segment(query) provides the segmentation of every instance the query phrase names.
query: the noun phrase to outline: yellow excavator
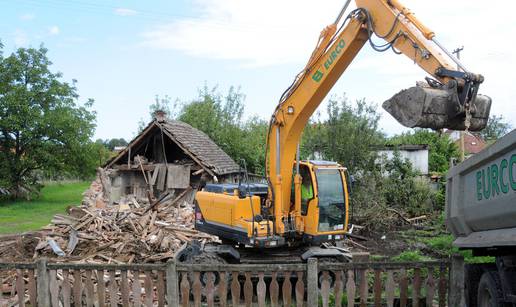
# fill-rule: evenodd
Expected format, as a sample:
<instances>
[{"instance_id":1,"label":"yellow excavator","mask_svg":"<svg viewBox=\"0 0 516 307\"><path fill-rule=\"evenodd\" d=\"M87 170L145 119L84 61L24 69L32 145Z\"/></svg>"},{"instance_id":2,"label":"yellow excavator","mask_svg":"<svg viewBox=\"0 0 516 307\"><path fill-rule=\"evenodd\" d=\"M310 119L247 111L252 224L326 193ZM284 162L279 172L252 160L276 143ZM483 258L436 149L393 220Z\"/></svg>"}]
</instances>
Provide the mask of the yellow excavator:
<instances>
[{"instance_id":1,"label":"yellow excavator","mask_svg":"<svg viewBox=\"0 0 516 307\"><path fill-rule=\"evenodd\" d=\"M349 193L351 182L347 169L338 163L326 161L299 161L299 143L302 132L310 117L335 83L362 48L368 42L373 49L381 52L391 50L396 53L405 55L430 75L423 84L401 91L383 104L384 108L402 124L408 127L415 127L477 131L485 127L490 111L491 101L489 97L477 94L479 86L483 81L482 75L472 73L440 44L433 32L419 21L411 11L396 0L355 0L357 8L352 10L344 17L351 0L348 0L334 22L323 30L307 64L283 94L271 118L267 137L266 164L267 183L250 183L246 175L239 184L207 184L195 197L195 228L203 232L218 236L223 243L212 245L191 244L178 254L179 261L186 261L202 254L215 255L229 261L245 263L282 261L290 257L292 261L301 261L311 257L328 257L343 260L350 259L346 250L332 246L334 242L343 239L348 231ZM384 41L380 44L374 41L375 36Z\"/></svg>"}]
</instances>

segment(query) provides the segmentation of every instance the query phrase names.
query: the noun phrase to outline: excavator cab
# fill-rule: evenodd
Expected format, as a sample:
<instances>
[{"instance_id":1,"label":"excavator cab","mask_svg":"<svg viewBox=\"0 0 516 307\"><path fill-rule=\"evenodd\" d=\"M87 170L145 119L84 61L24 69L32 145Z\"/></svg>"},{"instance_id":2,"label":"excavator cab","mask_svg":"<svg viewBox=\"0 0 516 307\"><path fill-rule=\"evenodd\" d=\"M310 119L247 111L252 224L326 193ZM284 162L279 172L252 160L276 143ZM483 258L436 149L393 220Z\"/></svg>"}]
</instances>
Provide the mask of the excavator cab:
<instances>
[{"instance_id":1,"label":"excavator cab","mask_svg":"<svg viewBox=\"0 0 516 307\"><path fill-rule=\"evenodd\" d=\"M299 206L300 219L296 226L296 230L304 229L302 236L304 242L313 245L317 245L321 243L343 239L347 229L348 218L349 198L346 169L335 162L325 161L310 160L308 161L301 161L299 167L299 173L301 177L300 192L296 194L300 196ZM292 199L295 205L298 201L295 196ZM297 210L293 211L297 214Z\"/></svg>"}]
</instances>

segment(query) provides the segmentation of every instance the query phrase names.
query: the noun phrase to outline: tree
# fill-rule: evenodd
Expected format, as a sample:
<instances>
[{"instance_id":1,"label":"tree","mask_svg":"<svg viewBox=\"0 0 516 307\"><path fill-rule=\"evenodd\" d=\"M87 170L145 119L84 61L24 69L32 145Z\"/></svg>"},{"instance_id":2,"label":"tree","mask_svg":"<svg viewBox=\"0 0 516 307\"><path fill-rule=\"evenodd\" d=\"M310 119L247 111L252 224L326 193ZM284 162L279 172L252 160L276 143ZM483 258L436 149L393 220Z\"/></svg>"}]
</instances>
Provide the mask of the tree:
<instances>
[{"instance_id":1,"label":"tree","mask_svg":"<svg viewBox=\"0 0 516 307\"><path fill-rule=\"evenodd\" d=\"M71 174L85 176L94 169L87 169L91 143L90 139L94 132L96 113L91 110L93 99L81 104L79 103L75 79L71 84L61 81L61 73L50 72L51 61L47 57L47 50L42 46L37 49L31 48L20 48L8 57L0 57L0 185L8 188L14 197L26 196L37 191L38 173L45 172L66 172Z\"/></svg>"},{"instance_id":2,"label":"tree","mask_svg":"<svg viewBox=\"0 0 516 307\"><path fill-rule=\"evenodd\" d=\"M97 139L95 143L99 143L104 145L107 149L111 150L111 151L115 149L115 147L126 146L128 145L128 142L123 138L114 138L112 139L108 139L104 140L100 139Z\"/></svg>"},{"instance_id":3,"label":"tree","mask_svg":"<svg viewBox=\"0 0 516 307\"><path fill-rule=\"evenodd\" d=\"M170 96L166 95L163 97L156 95L153 103L149 105L149 111L150 119L152 120L156 111L164 111L167 117L173 119L177 118L178 104L179 103L177 99L173 102ZM138 133L142 132L149 122L141 118L138 124Z\"/></svg>"},{"instance_id":4,"label":"tree","mask_svg":"<svg viewBox=\"0 0 516 307\"><path fill-rule=\"evenodd\" d=\"M352 106L348 99L344 95L343 97L330 99L327 109L328 118L322 122L319 115L308 124L304 131L301 147L301 153L304 158L313 157L318 154L324 159L340 162L353 172L371 168L376 157L374 146L382 143L384 138L383 134L379 131L378 124L380 117L376 110L376 106L369 104L364 99L356 101L356 106Z\"/></svg>"},{"instance_id":5,"label":"tree","mask_svg":"<svg viewBox=\"0 0 516 307\"><path fill-rule=\"evenodd\" d=\"M500 138L506 134L511 130L511 125L505 121L502 115L496 116L498 115L491 115L488 120L486 128L479 132L481 136L482 136L484 140L496 140Z\"/></svg>"},{"instance_id":6,"label":"tree","mask_svg":"<svg viewBox=\"0 0 516 307\"><path fill-rule=\"evenodd\" d=\"M198 91L198 97L190 101L182 102L176 99L173 103L169 96L162 98L156 96L155 102L149 106L151 118L156 110L163 110L170 119L182 121L204 132L234 160L241 165L244 159L249 171L260 174L264 174L265 148L266 135L268 125L266 121L257 117L252 117L243 121L245 95L241 93L239 88L230 87L227 93L223 95L216 87L209 88L206 84ZM140 124L140 132L147 124L142 120Z\"/></svg>"},{"instance_id":7,"label":"tree","mask_svg":"<svg viewBox=\"0 0 516 307\"><path fill-rule=\"evenodd\" d=\"M428 145L429 153L429 172L445 173L448 171L450 160L453 158L457 159L459 155L458 147L453 142L446 134L442 134L428 129L416 129L410 132L395 136L388 140L388 143L396 145L407 144Z\"/></svg>"},{"instance_id":8,"label":"tree","mask_svg":"<svg viewBox=\"0 0 516 307\"><path fill-rule=\"evenodd\" d=\"M242 160L245 160L249 171L263 174L265 157L265 143L267 124L264 120L254 117L244 122L242 118L244 111L244 101L245 97L238 88L230 87L226 95L222 95L215 87L210 89L206 85L200 89L198 98L190 102L184 104L178 113L178 119L189 124L205 133L231 157L240 165Z\"/></svg>"}]
</instances>

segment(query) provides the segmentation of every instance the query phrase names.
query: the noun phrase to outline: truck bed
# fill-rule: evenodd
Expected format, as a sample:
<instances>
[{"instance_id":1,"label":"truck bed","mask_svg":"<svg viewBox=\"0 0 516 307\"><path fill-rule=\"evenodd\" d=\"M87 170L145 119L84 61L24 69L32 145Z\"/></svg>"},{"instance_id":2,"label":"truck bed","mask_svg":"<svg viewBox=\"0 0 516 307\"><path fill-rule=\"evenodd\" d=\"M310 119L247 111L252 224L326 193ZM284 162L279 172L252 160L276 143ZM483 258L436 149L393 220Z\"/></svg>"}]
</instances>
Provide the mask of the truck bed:
<instances>
[{"instance_id":1,"label":"truck bed","mask_svg":"<svg viewBox=\"0 0 516 307\"><path fill-rule=\"evenodd\" d=\"M446 224L456 239L454 244L461 248L488 248L500 246L516 246L516 130L514 130L479 153L451 169L447 177L446 206Z\"/></svg>"}]
</instances>

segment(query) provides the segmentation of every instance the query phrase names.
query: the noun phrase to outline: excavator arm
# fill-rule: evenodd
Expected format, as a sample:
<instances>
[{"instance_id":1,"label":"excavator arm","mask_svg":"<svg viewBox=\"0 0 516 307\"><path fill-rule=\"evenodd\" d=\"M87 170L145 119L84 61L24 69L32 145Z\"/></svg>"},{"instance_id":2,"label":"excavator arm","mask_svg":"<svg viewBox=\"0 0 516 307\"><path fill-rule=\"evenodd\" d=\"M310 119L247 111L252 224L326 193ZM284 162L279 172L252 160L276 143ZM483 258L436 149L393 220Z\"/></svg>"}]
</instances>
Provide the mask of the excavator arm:
<instances>
[{"instance_id":1,"label":"excavator arm","mask_svg":"<svg viewBox=\"0 0 516 307\"><path fill-rule=\"evenodd\" d=\"M268 137L267 169L269 184L269 204L273 210L275 234L283 234L292 229L302 228L300 221L300 174L294 174L295 192L294 210L291 210L291 193L293 166L302 132L310 117L339 78L367 42L377 51L385 51L389 49L408 57L432 77L425 86L419 86L402 91L384 103L384 108L401 123L410 127L421 127L437 129L445 128L479 130L486 126L491 101L488 97L477 94L479 84L483 82L483 76L466 71L462 64L447 52L437 41L434 33L426 27L406 8L396 0L355 0L358 7L342 20L343 15L350 1L348 1L336 21L322 31L319 41L306 66L282 96L270 122ZM373 34L385 41L383 45L376 45L372 39Z\"/></svg>"}]
</instances>

